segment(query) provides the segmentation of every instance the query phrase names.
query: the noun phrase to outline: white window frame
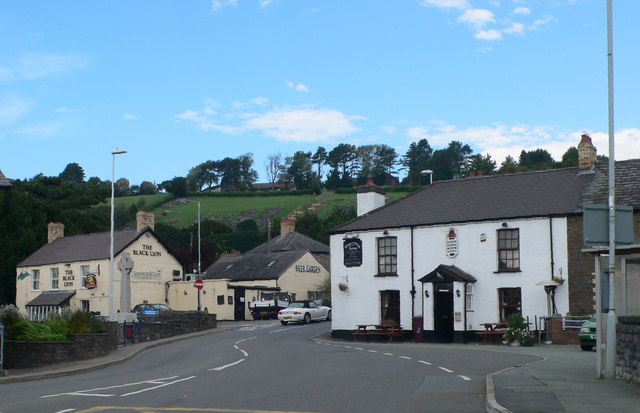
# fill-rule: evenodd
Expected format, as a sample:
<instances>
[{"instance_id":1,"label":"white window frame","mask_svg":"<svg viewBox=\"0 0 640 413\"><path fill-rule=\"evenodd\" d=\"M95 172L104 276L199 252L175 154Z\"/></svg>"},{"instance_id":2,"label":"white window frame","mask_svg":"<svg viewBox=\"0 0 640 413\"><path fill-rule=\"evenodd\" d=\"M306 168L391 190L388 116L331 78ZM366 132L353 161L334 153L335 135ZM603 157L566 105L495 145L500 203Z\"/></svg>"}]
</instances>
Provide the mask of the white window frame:
<instances>
[{"instance_id":1,"label":"white window frame","mask_svg":"<svg viewBox=\"0 0 640 413\"><path fill-rule=\"evenodd\" d=\"M38 269L33 269L32 272L32 290L36 290L34 291L40 290L40 270Z\"/></svg>"},{"instance_id":2,"label":"white window frame","mask_svg":"<svg viewBox=\"0 0 640 413\"><path fill-rule=\"evenodd\" d=\"M473 311L473 285L471 284L466 284L465 287L465 309L468 313Z\"/></svg>"},{"instance_id":3,"label":"white window frame","mask_svg":"<svg viewBox=\"0 0 640 413\"><path fill-rule=\"evenodd\" d=\"M82 265L80 266L81 278L81 288L85 288L85 282L87 277L90 273L90 265Z\"/></svg>"},{"instance_id":4,"label":"white window frame","mask_svg":"<svg viewBox=\"0 0 640 413\"><path fill-rule=\"evenodd\" d=\"M51 269L50 267L51 285L51 289L54 290L58 290L59 288L59 271L58 267L52 267Z\"/></svg>"}]
</instances>

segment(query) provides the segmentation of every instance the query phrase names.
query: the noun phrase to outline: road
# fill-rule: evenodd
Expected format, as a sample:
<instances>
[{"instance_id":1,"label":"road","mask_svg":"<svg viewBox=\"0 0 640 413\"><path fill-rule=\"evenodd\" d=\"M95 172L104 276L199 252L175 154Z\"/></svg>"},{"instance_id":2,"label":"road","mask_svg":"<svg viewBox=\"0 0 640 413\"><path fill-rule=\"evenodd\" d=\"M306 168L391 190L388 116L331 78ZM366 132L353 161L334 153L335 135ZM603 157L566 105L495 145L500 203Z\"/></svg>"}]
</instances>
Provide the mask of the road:
<instances>
[{"instance_id":1,"label":"road","mask_svg":"<svg viewBox=\"0 0 640 413\"><path fill-rule=\"evenodd\" d=\"M416 343L354 343L327 339L330 322L283 326L273 321L249 322L233 323L237 328L213 334L196 337L151 349L124 363L96 371L52 379L0 385L0 413L67 412L89 413L100 412L329 412L484 412L484 382L486 374L511 366L532 361L537 358L527 355L484 351L480 345L440 345Z\"/></svg>"}]
</instances>

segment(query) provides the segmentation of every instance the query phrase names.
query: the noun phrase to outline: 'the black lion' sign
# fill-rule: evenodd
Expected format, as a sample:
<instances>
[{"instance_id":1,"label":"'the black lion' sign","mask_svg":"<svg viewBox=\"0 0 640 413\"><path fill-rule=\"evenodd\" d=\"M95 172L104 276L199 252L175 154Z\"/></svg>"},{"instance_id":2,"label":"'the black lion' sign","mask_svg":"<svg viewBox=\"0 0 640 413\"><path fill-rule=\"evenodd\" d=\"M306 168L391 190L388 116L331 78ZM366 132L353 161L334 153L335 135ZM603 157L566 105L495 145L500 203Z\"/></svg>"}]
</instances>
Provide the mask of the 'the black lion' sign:
<instances>
[{"instance_id":1,"label":"'the black lion' sign","mask_svg":"<svg viewBox=\"0 0 640 413\"><path fill-rule=\"evenodd\" d=\"M344 240L344 263L345 267L359 267L362 263L362 241L358 238L350 238Z\"/></svg>"}]
</instances>

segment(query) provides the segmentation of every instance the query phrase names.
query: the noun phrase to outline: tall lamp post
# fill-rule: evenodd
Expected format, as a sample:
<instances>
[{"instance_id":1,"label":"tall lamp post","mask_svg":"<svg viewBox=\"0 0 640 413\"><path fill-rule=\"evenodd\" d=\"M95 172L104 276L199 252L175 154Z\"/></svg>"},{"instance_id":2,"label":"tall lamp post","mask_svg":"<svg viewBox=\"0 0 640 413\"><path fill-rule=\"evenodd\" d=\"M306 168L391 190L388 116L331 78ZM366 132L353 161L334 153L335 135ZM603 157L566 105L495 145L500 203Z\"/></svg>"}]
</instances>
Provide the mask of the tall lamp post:
<instances>
[{"instance_id":1,"label":"tall lamp post","mask_svg":"<svg viewBox=\"0 0 640 413\"><path fill-rule=\"evenodd\" d=\"M110 226L110 255L109 284L109 319L113 322L115 313L114 306L114 273L115 269L114 260L114 226L115 204L115 159L116 155L128 153L123 149L115 149L111 151L112 157L112 170L111 193L111 203Z\"/></svg>"}]
</instances>

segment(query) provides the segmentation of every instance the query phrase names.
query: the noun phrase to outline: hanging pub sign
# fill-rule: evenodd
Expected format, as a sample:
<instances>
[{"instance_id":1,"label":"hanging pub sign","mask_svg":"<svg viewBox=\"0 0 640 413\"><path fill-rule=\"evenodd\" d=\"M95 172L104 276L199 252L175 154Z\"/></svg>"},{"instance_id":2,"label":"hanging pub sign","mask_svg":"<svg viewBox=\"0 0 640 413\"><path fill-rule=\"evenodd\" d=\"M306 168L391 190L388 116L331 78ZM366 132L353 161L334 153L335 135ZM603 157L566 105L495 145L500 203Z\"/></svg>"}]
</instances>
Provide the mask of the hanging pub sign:
<instances>
[{"instance_id":1,"label":"hanging pub sign","mask_svg":"<svg viewBox=\"0 0 640 413\"><path fill-rule=\"evenodd\" d=\"M358 238L349 238L344 240L344 263L345 267L357 267L361 266L362 262L362 241Z\"/></svg>"},{"instance_id":2,"label":"hanging pub sign","mask_svg":"<svg viewBox=\"0 0 640 413\"><path fill-rule=\"evenodd\" d=\"M85 279L84 282L84 287L87 289L95 289L97 286L97 280L95 275L93 274L88 274Z\"/></svg>"},{"instance_id":3,"label":"hanging pub sign","mask_svg":"<svg viewBox=\"0 0 640 413\"><path fill-rule=\"evenodd\" d=\"M447 257L452 258L458 255L458 242L457 235L454 228L450 228L446 240L446 253Z\"/></svg>"}]
</instances>

